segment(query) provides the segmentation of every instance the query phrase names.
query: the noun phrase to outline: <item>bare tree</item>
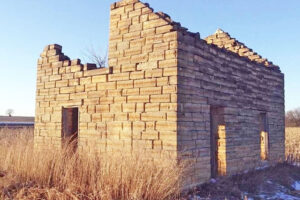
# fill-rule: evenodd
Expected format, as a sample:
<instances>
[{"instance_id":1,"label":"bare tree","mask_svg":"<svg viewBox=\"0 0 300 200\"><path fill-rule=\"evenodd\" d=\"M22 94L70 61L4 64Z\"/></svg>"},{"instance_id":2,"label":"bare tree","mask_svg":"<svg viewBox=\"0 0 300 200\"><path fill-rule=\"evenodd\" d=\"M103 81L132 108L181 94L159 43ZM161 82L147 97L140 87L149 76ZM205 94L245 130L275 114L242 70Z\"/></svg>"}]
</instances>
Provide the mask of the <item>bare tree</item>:
<instances>
[{"instance_id":1,"label":"bare tree","mask_svg":"<svg viewBox=\"0 0 300 200\"><path fill-rule=\"evenodd\" d=\"M287 112L285 118L287 128L288 127L300 127L300 108L298 108Z\"/></svg>"},{"instance_id":2,"label":"bare tree","mask_svg":"<svg viewBox=\"0 0 300 200\"><path fill-rule=\"evenodd\" d=\"M103 56L99 53L101 52L96 51L93 47L92 45L91 47L86 49L84 53L84 57L86 58L86 61L93 63L95 63L97 66L97 68L102 68L106 67L107 61L107 54L106 52L105 56Z\"/></svg>"},{"instance_id":3,"label":"bare tree","mask_svg":"<svg viewBox=\"0 0 300 200\"><path fill-rule=\"evenodd\" d=\"M14 111L13 109L7 109L6 112L6 114L10 117L13 115Z\"/></svg>"}]
</instances>

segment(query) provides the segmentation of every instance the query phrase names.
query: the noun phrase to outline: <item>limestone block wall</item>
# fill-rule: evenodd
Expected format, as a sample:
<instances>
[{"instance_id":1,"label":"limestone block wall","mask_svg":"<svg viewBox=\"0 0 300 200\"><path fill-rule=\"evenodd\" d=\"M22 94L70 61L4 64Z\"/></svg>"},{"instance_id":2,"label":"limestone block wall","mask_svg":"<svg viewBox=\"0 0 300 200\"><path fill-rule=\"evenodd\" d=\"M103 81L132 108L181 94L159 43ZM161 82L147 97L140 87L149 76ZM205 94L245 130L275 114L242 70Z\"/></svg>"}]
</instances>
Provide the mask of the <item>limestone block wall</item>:
<instances>
[{"instance_id":1,"label":"limestone block wall","mask_svg":"<svg viewBox=\"0 0 300 200\"><path fill-rule=\"evenodd\" d=\"M266 126L269 133L269 160L276 161L284 158L284 77L277 67L269 67L242 57L227 50L221 49L202 40L197 36L184 32L180 32L178 42L179 49L178 58L178 102L179 106L178 121L178 145L179 149L184 150L198 159L191 174L197 174L192 176L192 182L196 183L202 180L209 178L211 170L210 159L212 155L210 150L211 146L210 140L211 126L210 109L213 107L222 107L224 110L224 119L226 143L226 174L231 174L241 170L252 168L260 162L260 114L266 114L268 120Z\"/></svg>"},{"instance_id":2,"label":"limestone block wall","mask_svg":"<svg viewBox=\"0 0 300 200\"><path fill-rule=\"evenodd\" d=\"M166 18L158 13L154 13L152 7L137 0L125 0L111 5L111 17L109 47L109 65L113 66L115 77L129 76L128 80L121 81L119 86L123 91L123 95L127 95L126 103L133 103L136 107L136 111L131 114L135 116L131 120L135 130L135 123L139 124L142 129L137 132L133 129L132 145L140 145L144 146L145 140L141 140L140 135L140 131L142 131L141 137L146 139L149 138L152 142L154 149L177 150L177 87L177 32L172 30L172 27ZM127 88L128 85L133 87ZM137 133L138 137L134 137Z\"/></svg>"},{"instance_id":3,"label":"limestone block wall","mask_svg":"<svg viewBox=\"0 0 300 200\"><path fill-rule=\"evenodd\" d=\"M50 145L61 146L62 124L62 108L79 107L79 148L88 151L95 149L101 151L145 148L159 154L163 151L176 155L177 146L177 67L176 63L177 51L177 33L171 31L172 28L167 21L157 14L153 13L152 9L138 1L122 1L111 6L111 14L109 49L109 68L97 69L91 64L84 65L78 60L71 60L63 54L61 46L57 45L50 45L45 48L38 63L35 131L35 145L45 149Z\"/></svg>"}]
</instances>

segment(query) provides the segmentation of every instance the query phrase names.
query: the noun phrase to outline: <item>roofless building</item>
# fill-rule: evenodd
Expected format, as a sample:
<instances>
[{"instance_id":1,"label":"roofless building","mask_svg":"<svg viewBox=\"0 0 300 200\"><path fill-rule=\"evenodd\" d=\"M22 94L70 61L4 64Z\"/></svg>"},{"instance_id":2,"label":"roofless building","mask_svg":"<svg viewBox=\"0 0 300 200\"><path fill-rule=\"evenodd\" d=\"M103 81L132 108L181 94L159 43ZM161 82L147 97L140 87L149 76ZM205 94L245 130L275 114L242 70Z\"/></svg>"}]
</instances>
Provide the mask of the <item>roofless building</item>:
<instances>
[{"instance_id":1,"label":"roofless building","mask_svg":"<svg viewBox=\"0 0 300 200\"><path fill-rule=\"evenodd\" d=\"M94 149L101 152L110 151L133 151L140 148L145 148L157 155L168 153L176 158L183 154L196 159L186 181L191 185L197 184L219 175L231 174L238 171L254 167L264 160L276 161L284 158L284 76L278 67L226 33L220 30L205 39L201 39L199 34L190 32L161 11L157 13L147 4L136 0L124 0L111 5L108 67L99 69L93 64L81 64L79 59L71 60L62 53L62 47L58 45L50 45L45 48L38 62L35 129L35 146L41 148L48 148L53 145L58 147L62 145L64 138L76 138L78 151L88 152Z\"/></svg>"}]
</instances>

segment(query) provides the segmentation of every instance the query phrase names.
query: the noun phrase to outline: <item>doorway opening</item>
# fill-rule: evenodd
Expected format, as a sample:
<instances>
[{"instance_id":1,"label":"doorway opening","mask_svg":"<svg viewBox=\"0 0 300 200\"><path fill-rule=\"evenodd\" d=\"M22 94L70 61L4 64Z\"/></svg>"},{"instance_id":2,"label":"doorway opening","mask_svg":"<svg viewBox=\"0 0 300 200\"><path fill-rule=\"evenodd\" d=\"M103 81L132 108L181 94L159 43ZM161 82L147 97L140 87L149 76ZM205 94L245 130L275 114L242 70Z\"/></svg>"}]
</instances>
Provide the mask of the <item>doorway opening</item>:
<instances>
[{"instance_id":1,"label":"doorway opening","mask_svg":"<svg viewBox=\"0 0 300 200\"><path fill-rule=\"evenodd\" d=\"M75 151L77 150L78 142L78 108L63 108L62 111L62 143L64 148L68 147L69 148Z\"/></svg>"},{"instance_id":2,"label":"doorway opening","mask_svg":"<svg viewBox=\"0 0 300 200\"><path fill-rule=\"evenodd\" d=\"M269 141L268 126L268 122L266 113L261 113L259 117L260 123L260 147L261 149L260 154L261 160L266 160L268 159L269 149Z\"/></svg>"},{"instance_id":3,"label":"doorway opening","mask_svg":"<svg viewBox=\"0 0 300 200\"><path fill-rule=\"evenodd\" d=\"M224 108L222 107L214 107L212 106L210 110L211 132L211 138L210 136L211 144L211 177L214 178L217 176L222 175L226 175L226 130L224 116Z\"/></svg>"}]
</instances>

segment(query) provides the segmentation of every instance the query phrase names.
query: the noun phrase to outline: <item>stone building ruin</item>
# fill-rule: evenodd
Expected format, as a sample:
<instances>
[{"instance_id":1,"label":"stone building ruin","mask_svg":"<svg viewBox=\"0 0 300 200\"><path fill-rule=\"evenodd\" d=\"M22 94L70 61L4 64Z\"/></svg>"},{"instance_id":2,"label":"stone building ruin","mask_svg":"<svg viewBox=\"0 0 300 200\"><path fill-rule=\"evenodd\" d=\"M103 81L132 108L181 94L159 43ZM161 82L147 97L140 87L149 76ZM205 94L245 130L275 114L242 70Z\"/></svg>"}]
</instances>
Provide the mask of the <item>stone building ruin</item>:
<instances>
[{"instance_id":1,"label":"stone building ruin","mask_svg":"<svg viewBox=\"0 0 300 200\"><path fill-rule=\"evenodd\" d=\"M176 159L183 152L194 158L195 162L186 181L192 185L201 183L214 176L231 174L241 170L252 168L264 160L276 161L284 158L284 76L278 67L226 33L221 30L203 40L198 33L192 33L162 12L155 12L148 5L137 0L124 0L111 5L108 68L97 68L95 64L82 64L79 59L71 60L62 53L62 47L57 44L46 46L38 61L35 130L35 147L45 149L52 146L61 147L65 138L72 138L77 141L76 149L88 152L95 149L100 152L125 150L130 151L140 148L147 149L156 155L168 153Z\"/></svg>"}]
</instances>

